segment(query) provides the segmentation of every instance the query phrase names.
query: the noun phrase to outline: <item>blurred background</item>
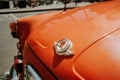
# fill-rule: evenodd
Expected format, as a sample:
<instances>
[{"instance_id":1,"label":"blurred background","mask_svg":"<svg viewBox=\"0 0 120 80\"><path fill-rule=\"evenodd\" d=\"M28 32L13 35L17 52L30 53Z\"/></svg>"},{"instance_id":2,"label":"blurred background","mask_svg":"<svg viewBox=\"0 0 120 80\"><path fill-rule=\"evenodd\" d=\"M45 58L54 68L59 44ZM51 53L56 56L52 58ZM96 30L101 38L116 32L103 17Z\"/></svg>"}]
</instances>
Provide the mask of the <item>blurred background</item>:
<instances>
[{"instance_id":1,"label":"blurred background","mask_svg":"<svg viewBox=\"0 0 120 80\"><path fill-rule=\"evenodd\" d=\"M0 9L14 8L20 8L33 7L33 8L37 6L46 5L50 5L54 3L58 4L59 3L63 3L66 1L64 0L0 0ZM104 1L102 0L65 0L68 2L66 3L71 3L71 2L77 5L77 3L86 2L91 2L89 3Z\"/></svg>"}]
</instances>

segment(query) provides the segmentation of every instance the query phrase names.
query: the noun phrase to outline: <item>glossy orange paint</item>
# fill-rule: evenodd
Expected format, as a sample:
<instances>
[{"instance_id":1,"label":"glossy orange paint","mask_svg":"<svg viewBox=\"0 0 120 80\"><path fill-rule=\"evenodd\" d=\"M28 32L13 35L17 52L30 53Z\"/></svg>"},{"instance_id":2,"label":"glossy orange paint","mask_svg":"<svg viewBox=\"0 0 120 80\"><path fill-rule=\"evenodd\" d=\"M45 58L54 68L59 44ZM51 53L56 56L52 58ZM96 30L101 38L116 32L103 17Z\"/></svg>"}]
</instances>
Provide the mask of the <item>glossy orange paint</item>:
<instances>
[{"instance_id":1,"label":"glossy orange paint","mask_svg":"<svg viewBox=\"0 0 120 80\"><path fill-rule=\"evenodd\" d=\"M119 38L120 32L120 2L118 1L110 1L106 2L103 2L97 3L83 7L81 7L65 11L61 11L48 13L25 18L18 20L18 26L20 42L22 45L23 50L24 64L32 64L41 75L43 75L44 79L46 79L50 78L53 80L55 76L59 79L64 80L85 80L83 79L92 80L110 80L114 79L119 80L120 78L119 76L120 72L120 61L119 57L120 53L120 44L119 46L120 40L120 36ZM69 39L73 44L72 50L75 54L72 56L60 56L55 53L54 48L54 42L58 41L65 38Z\"/></svg>"},{"instance_id":2,"label":"glossy orange paint","mask_svg":"<svg viewBox=\"0 0 120 80\"><path fill-rule=\"evenodd\" d=\"M10 24L10 28L11 32L15 32L16 30L15 26L16 26L14 22L11 22Z\"/></svg>"},{"instance_id":3,"label":"glossy orange paint","mask_svg":"<svg viewBox=\"0 0 120 80\"><path fill-rule=\"evenodd\" d=\"M102 39L98 42L85 51L84 52L84 53L80 55L80 56L76 61L74 64L75 71L79 74L80 73L84 77L89 80L119 80L120 78L119 73L120 75L120 57L119 59L120 53L120 42L119 44L120 38L120 29L116 31L117 32L112 33L106 37Z\"/></svg>"},{"instance_id":4,"label":"glossy orange paint","mask_svg":"<svg viewBox=\"0 0 120 80\"><path fill-rule=\"evenodd\" d=\"M18 24L17 25L19 26L17 28L18 28L19 39L22 46L22 49L24 47L25 40L26 40L30 33L35 30L36 28L39 27L40 25L43 24L45 21L47 21L49 18L52 18L53 15L56 15L58 12L55 12L55 13L49 13L49 15L48 14L42 14L43 15L39 14L39 15L35 15L30 17L22 18L18 20ZM19 27L20 26L20 27ZM23 50L23 49L22 50Z\"/></svg>"}]
</instances>

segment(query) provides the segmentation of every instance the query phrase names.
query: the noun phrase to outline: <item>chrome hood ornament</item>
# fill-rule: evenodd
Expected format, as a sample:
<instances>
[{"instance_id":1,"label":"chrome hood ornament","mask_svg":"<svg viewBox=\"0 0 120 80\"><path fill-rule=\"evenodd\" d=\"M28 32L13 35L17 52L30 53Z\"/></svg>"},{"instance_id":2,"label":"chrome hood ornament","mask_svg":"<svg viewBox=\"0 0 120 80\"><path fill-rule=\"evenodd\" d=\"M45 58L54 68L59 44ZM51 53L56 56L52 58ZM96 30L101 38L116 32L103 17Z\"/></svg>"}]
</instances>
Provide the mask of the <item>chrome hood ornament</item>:
<instances>
[{"instance_id":1,"label":"chrome hood ornament","mask_svg":"<svg viewBox=\"0 0 120 80\"><path fill-rule=\"evenodd\" d=\"M55 51L58 55L63 56L70 56L74 55L73 51L71 49L73 46L72 42L68 39L63 39L59 41L54 43L55 47Z\"/></svg>"}]
</instances>

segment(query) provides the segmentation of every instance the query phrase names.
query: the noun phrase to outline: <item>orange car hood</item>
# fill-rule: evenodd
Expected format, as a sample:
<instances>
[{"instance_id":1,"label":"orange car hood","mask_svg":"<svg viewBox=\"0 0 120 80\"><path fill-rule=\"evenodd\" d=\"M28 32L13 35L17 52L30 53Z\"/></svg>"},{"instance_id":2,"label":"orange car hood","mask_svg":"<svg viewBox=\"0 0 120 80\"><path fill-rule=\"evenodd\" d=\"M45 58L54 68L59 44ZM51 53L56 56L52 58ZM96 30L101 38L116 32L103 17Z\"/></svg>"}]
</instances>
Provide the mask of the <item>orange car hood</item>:
<instances>
[{"instance_id":1,"label":"orange car hood","mask_svg":"<svg viewBox=\"0 0 120 80\"><path fill-rule=\"evenodd\" d=\"M81 73L78 67L75 66L80 66L81 63L78 62L79 60L80 55L84 54L84 52L101 40L117 31L119 31L120 27L120 6L119 8L120 2L115 2L109 1L111 2L104 2L98 3L91 5L79 8L71 9L73 10L68 10L65 12L61 12L57 15L53 17L49 20L40 25L37 29L32 32L27 40L27 42L29 46L43 63L44 63L52 70L58 75L64 77L64 75L61 70L61 69L67 71L76 73L79 78ZM70 57L64 56L59 56L55 53L54 48L54 43L62 39L66 39L65 38L69 39L73 44L72 51L74 52L74 56ZM98 53L98 51L96 51L93 53ZM68 73L67 73L68 75L70 74Z\"/></svg>"}]
</instances>

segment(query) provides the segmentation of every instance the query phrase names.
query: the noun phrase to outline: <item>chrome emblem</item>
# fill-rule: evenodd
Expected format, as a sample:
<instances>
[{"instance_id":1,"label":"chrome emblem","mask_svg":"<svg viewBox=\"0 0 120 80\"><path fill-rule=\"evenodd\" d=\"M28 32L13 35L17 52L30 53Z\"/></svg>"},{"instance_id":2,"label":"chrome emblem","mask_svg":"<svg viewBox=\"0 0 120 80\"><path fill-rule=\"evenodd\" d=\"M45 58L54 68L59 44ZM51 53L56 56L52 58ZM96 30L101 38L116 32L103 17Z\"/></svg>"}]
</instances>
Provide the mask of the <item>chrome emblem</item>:
<instances>
[{"instance_id":1,"label":"chrome emblem","mask_svg":"<svg viewBox=\"0 0 120 80\"><path fill-rule=\"evenodd\" d=\"M66 39L63 39L57 42L55 42L55 51L58 55L63 56L69 56L74 55L73 51L71 49L73 46L72 42L70 40Z\"/></svg>"}]
</instances>

